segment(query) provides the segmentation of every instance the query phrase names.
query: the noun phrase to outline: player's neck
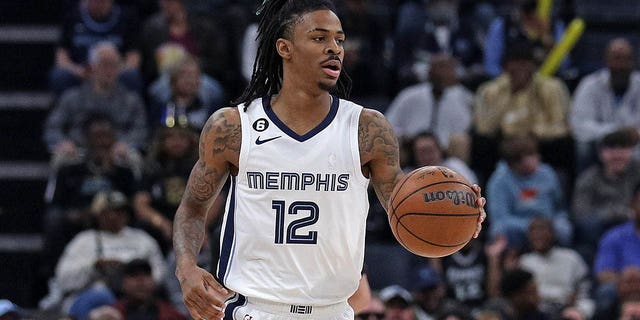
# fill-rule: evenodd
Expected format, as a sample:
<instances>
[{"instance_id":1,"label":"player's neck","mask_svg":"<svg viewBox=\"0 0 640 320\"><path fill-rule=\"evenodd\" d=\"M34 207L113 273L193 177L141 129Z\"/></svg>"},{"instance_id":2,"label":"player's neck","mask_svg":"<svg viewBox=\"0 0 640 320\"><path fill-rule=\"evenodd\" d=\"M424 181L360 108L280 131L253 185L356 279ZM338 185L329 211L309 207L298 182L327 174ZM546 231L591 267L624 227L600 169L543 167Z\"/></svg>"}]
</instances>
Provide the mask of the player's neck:
<instances>
[{"instance_id":1,"label":"player's neck","mask_svg":"<svg viewBox=\"0 0 640 320\"><path fill-rule=\"evenodd\" d=\"M330 94L325 91L318 94L313 94L300 90L282 90L279 94L273 97L271 101L271 106L278 118L299 134L303 134L310 130L326 118L331 106L332 98Z\"/></svg>"}]
</instances>

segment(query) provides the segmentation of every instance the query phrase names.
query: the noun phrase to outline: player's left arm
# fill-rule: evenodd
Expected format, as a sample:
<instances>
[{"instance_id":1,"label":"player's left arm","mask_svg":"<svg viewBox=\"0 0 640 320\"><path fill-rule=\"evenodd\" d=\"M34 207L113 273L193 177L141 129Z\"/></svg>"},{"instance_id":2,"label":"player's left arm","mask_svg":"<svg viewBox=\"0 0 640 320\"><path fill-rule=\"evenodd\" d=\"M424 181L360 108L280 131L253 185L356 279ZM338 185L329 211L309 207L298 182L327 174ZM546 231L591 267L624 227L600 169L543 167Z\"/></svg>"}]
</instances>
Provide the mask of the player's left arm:
<instances>
[{"instance_id":1,"label":"player's left arm","mask_svg":"<svg viewBox=\"0 0 640 320\"><path fill-rule=\"evenodd\" d=\"M399 161L399 145L398 140L390 124L380 112L370 109L363 109L360 116L358 137L361 161L363 174L369 178L379 200L387 212L388 201L395 186L404 176ZM477 195L477 202L481 213L478 222L478 226L473 237L477 237L482 227L482 223L486 217L484 206L486 202L485 198L481 196L481 191L478 185L471 186Z\"/></svg>"},{"instance_id":2,"label":"player's left arm","mask_svg":"<svg viewBox=\"0 0 640 320\"><path fill-rule=\"evenodd\" d=\"M360 154L363 174L369 178L379 200L385 209L387 209L387 203L394 188L397 182L401 180L404 175L401 169L399 161L399 143L390 123L384 117L380 112L370 109L363 109L360 116L358 137Z\"/></svg>"}]
</instances>

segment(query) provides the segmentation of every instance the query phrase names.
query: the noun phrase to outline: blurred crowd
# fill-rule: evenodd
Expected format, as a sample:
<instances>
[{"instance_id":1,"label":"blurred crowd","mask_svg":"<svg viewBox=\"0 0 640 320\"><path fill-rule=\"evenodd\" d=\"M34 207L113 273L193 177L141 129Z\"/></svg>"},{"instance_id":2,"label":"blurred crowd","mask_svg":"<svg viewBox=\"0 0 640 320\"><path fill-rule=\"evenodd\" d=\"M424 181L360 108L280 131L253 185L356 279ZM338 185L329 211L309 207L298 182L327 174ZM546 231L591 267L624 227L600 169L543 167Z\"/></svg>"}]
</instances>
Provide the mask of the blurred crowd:
<instances>
[{"instance_id":1,"label":"blurred crowd","mask_svg":"<svg viewBox=\"0 0 640 320\"><path fill-rule=\"evenodd\" d=\"M451 256L437 259L414 258L408 266L394 266L408 271L410 281L373 289L370 303L356 314L357 319L462 320L560 319L640 319L640 73L636 72L637 48L626 36L638 30L624 30L601 48L602 58L593 71L565 57L552 76L537 71L574 17L573 1L555 1L550 17L538 15L536 0L393 0L335 0L347 37L345 44L345 68L354 81L351 100L383 112L394 128L401 142L401 164L406 171L425 165L448 166L484 189L488 216L482 236ZM46 193L47 211L43 214L44 247L40 275L49 284L36 312L74 319L187 319L176 277L171 241L173 218L198 152L198 135L209 115L239 95L254 71L257 1L199 0L68 0L49 81L56 100L45 122L43 139L51 155L52 170ZM373 199L368 219L367 247L395 245L383 207ZM211 220L210 233L201 253L201 266L215 269L218 221ZM0 319L29 318L28 312L5 300L0 300ZM374 284L377 277L394 278L376 273L376 266L365 261L365 272ZM225 190L210 210L223 211Z\"/></svg>"}]
</instances>

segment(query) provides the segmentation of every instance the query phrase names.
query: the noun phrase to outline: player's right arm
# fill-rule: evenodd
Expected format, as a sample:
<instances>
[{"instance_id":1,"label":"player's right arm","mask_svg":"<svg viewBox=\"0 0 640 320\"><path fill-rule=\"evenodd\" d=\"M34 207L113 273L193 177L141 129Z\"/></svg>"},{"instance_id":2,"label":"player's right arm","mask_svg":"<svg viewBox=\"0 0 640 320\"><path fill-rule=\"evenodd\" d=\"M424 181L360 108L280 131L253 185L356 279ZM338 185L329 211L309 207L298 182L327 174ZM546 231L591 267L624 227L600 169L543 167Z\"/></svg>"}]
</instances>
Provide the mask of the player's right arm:
<instances>
[{"instance_id":1,"label":"player's right arm","mask_svg":"<svg viewBox=\"0 0 640 320\"><path fill-rule=\"evenodd\" d=\"M197 266L197 258L205 237L207 216L208 210L220 192L229 174L236 172L241 140L240 118L237 108L224 108L217 111L209 118L202 131L199 144L199 158L192 170L182 199L175 215L173 241L177 264L176 275L180 283L184 301L193 319L219 319L223 317L224 302L229 294L227 290L215 280L209 272Z\"/></svg>"}]
</instances>

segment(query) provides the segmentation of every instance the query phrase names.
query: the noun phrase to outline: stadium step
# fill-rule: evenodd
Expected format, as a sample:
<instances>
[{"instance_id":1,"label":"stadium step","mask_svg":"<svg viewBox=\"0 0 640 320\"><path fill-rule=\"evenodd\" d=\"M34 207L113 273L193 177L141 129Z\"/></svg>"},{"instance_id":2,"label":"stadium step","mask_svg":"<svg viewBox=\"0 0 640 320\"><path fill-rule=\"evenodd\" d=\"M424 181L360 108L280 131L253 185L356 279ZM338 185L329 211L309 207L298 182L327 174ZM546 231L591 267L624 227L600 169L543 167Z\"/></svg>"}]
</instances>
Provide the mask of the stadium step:
<instances>
[{"instance_id":1,"label":"stadium step","mask_svg":"<svg viewBox=\"0 0 640 320\"><path fill-rule=\"evenodd\" d=\"M7 234L38 233L42 231L42 217L45 207L44 197L50 172L49 167L47 162L28 162L20 161L18 162L0 162L0 181L2 184L2 201L0 205L0 235Z\"/></svg>"},{"instance_id":2,"label":"stadium step","mask_svg":"<svg viewBox=\"0 0 640 320\"><path fill-rule=\"evenodd\" d=\"M0 161L17 161L22 160L31 161L35 160L44 161L49 159L49 155L42 138L43 126L45 120L52 102L52 96L44 92L0 92L0 126L2 129L0 132L0 141L2 141L2 153L0 153Z\"/></svg>"},{"instance_id":3,"label":"stadium step","mask_svg":"<svg viewBox=\"0 0 640 320\"><path fill-rule=\"evenodd\" d=\"M49 0L45 1L39 0L20 0L18 1L0 1L0 20L4 24L23 24L27 23L40 24L56 24L60 22L64 13L65 4L66 6L72 1L64 0Z\"/></svg>"},{"instance_id":4,"label":"stadium step","mask_svg":"<svg viewBox=\"0 0 640 320\"><path fill-rule=\"evenodd\" d=\"M51 94L47 93L47 75L54 61L55 46L60 36L60 25L65 7L75 2L67 0L21 0L17 1L0 1L0 49L2 53L0 87L0 162L0 257L2 268L0 275L0 297L10 300L24 308L34 308L46 287L46 279L38 279L42 246L42 219L45 207L44 196L49 175L48 154L42 140L42 126L53 100Z\"/></svg>"},{"instance_id":5,"label":"stadium step","mask_svg":"<svg viewBox=\"0 0 640 320\"><path fill-rule=\"evenodd\" d=\"M5 91L10 90L45 90L47 87L47 76L54 60L55 43L49 42L30 42L26 41L18 42L12 42L0 41L0 52L2 52L3 61L0 65L0 71L4 76L0 78L0 88Z\"/></svg>"}]
</instances>

